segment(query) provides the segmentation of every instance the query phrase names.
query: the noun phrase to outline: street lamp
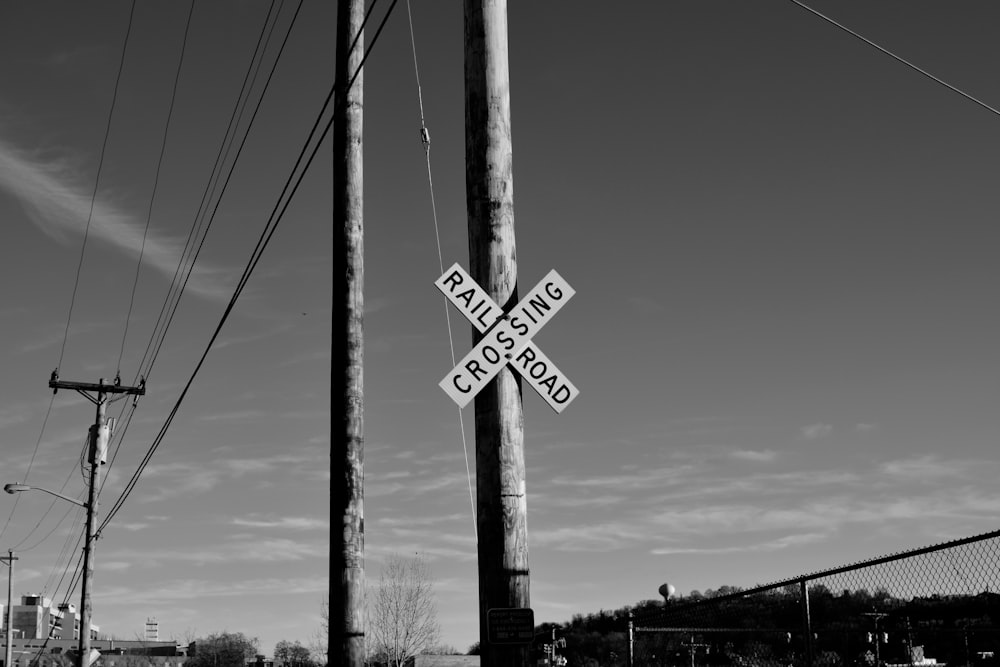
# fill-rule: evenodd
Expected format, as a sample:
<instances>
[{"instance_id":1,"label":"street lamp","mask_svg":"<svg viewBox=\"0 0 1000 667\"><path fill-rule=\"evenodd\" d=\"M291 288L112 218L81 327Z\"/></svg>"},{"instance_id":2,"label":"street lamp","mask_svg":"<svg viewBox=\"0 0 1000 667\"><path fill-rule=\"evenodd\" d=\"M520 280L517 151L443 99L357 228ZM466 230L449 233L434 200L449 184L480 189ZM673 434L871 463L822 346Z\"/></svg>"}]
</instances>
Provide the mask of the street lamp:
<instances>
[{"instance_id":1,"label":"street lamp","mask_svg":"<svg viewBox=\"0 0 1000 667\"><path fill-rule=\"evenodd\" d=\"M20 492L28 490L38 490L68 501L84 508L89 508L88 503L47 489L14 483L9 483L4 486L4 491L10 494L14 494Z\"/></svg>"},{"instance_id":2,"label":"street lamp","mask_svg":"<svg viewBox=\"0 0 1000 667\"><path fill-rule=\"evenodd\" d=\"M85 538L84 553L85 571L81 595L82 599L81 608L79 649L80 653L79 663L80 667L88 667L90 658L90 622L89 599L89 566L92 546L95 498L93 484L89 487L91 500L89 503L47 489L15 483L9 483L4 486L4 491L13 494L29 490L38 490L87 509L87 520L85 528Z\"/></svg>"}]
</instances>

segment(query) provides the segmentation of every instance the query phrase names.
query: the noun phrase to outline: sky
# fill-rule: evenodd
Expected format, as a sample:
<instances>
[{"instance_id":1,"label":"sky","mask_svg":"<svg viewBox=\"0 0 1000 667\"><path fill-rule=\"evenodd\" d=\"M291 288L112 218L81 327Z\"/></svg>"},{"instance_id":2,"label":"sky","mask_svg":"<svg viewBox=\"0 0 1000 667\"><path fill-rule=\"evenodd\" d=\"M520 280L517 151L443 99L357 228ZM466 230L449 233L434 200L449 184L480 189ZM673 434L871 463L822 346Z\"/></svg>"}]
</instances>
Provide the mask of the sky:
<instances>
[{"instance_id":1,"label":"sky","mask_svg":"<svg viewBox=\"0 0 1000 667\"><path fill-rule=\"evenodd\" d=\"M509 18L515 229L521 294L554 268L577 293L534 340L580 391L561 415L524 387L525 443L531 603L538 624L652 599L665 581L679 592L764 583L998 528L1000 335L996 164L1000 115L911 69L790 1L681 1L618 4L556 1L511 4ZM195 4L165 144L164 135L190 4L137 2L107 142L102 151L131 3L44 1L0 6L0 378L0 478L83 497L79 456L95 408L81 395L46 388L53 368L68 382L135 378L196 214L270 4L259 0ZM225 630L257 637L266 655L279 640L313 642L328 577L331 242L331 152L324 144L158 449L95 547L94 620L109 635L133 639L154 616L163 638L185 640ZM444 300L433 284L442 272L420 132L420 113L406 5L399 2L372 51L364 72L365 292L365 568L371 583L390 554L425 558L433 572L443 642L462 650L478 640L476 542L459 410L437 385L453 365ZM297 19L124 438L114 440L98 516L112 507L169 414L212 334L333 80L335 4L306 0ZM812 0L810 6L988 105L999 106L997 5L987 2ZM412 16L443 263L468 265L464 186L462 4L413 0ZM76 559L83 512L38 491L0 498L0 551L17 551L13 594L42 593L62 601ZM454 353L460 360L471 347L471 327L451 310ZM265 61L265 75L296 6L284 3ZM468 452L474 456L471 406L463 411Z\"/></svg>"}]
</instances>

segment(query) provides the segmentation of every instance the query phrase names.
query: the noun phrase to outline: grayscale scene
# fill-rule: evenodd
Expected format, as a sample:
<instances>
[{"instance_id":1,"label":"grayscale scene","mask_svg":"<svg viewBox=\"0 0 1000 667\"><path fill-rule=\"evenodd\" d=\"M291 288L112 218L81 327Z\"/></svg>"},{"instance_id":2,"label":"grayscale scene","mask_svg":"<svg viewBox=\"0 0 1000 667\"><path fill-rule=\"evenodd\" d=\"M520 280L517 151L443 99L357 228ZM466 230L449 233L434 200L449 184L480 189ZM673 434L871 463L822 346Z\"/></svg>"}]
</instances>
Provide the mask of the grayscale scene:
<instances>
[{"instance_id":1,"label":"grayscale scene","mask_svg":"<svg viewBox=\"0 0 1000 667\"><path fill-rule=\"evenodd\" d=\"M11 0L0 4L0 574L0 667L1000 667L1000 224L1000 4L989 0L462 0Z\"/></svg>"}]
</instances>

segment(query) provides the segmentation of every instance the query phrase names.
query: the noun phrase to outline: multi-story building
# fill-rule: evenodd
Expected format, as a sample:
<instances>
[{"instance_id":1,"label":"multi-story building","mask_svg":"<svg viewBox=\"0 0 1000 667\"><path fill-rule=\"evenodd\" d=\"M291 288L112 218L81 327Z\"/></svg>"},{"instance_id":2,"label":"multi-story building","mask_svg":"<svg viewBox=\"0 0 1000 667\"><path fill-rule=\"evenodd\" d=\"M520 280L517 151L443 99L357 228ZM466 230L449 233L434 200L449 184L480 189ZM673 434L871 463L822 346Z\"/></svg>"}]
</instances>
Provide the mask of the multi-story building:
<instances>
[{"instance_id":1,"label":"multi-story building","mask_svg":"<svg viewBox=\"0 0 1000 667\"><path fill-rule=\"evenodd\" d=\"M81 615L73 604L65 603L54 605L50 599L41 595L27 595L21 597L21 604L12 606L12 636L20 633L23 639L80 639ZM96 639L100 628L91 622L90 627L90 637Z\"/></svg>"}]
</instances>

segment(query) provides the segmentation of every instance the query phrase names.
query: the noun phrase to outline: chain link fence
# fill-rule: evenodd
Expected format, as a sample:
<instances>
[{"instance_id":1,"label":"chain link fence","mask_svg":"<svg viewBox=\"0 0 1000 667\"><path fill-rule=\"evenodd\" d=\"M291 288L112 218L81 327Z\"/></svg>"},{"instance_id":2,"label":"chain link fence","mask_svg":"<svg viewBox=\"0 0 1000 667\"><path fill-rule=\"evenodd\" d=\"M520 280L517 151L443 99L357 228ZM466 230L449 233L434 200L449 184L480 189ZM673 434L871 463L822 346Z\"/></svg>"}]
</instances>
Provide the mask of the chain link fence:
<instances>
[{"instance_id":1,"label":"chain link fence","mask_svg":"<svg viewBox=\"0 0 1000 667\"><path fill-rule=\"evenodd\" d=\"M664 665L691 667L1000 667L1000 530L994 532L870 560L746 590L737 590L705 599L685 599L637 608L633 614L633 666Z\"/></svg>"}]
</instances>

